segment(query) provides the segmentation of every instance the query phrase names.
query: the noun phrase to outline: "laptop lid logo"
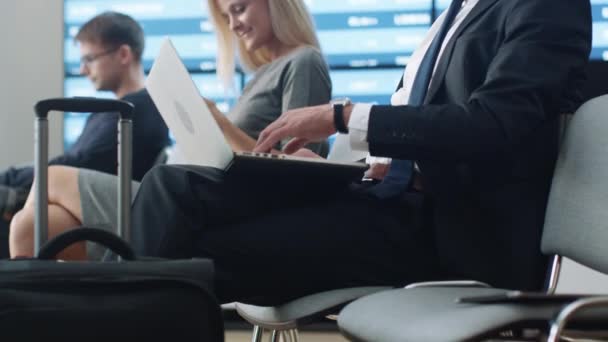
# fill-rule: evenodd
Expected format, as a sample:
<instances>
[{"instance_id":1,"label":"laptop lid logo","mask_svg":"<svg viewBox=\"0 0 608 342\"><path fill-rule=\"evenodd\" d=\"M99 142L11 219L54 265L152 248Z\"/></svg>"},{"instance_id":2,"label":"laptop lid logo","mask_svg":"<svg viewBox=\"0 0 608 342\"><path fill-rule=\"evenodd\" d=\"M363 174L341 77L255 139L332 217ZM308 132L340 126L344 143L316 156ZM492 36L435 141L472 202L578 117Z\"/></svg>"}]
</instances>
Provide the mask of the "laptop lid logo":
<instances>
[{"instance_id":1,"label":"laptop lid logo","mask_svg":"<svg viewBox=\"0 0 608 342\"><path fill-rule=\"evenodd\" d=\"M179 102L175 101L174 100L174 105L177 113L183 125L190 134L195 134L194 126L192 120L191 120L189 115L185 108Z\"/></svg>"}]
</instances>

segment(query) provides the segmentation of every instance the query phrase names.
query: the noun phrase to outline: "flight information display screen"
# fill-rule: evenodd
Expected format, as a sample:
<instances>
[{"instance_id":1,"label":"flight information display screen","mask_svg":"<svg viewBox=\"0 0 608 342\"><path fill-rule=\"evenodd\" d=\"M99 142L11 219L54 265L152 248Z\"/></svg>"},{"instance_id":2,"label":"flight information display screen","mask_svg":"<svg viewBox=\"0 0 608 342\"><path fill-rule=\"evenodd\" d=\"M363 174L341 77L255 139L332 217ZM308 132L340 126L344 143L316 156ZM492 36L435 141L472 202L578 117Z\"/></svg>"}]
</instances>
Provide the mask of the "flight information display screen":
<instances>
[{"instance_id":1,"label":"flight information display screen","mask_svg":"<svg viewBox=\"0 0 608 342\"><path fill-rule=\"evenodd\" d=\"M434 19L438 17L442 12L448 8L451 2L451 0L435 0L434 5Z\"/></svg>"},{"instance_id":2,"label":"flight information display screen","mask_svg":"<svg viewBox=\"0 0 608 342\"><path fill-rule=\"evenodd\" d=\"M342 70L335 70L330 73L333 86L333 96L337 98L349 97L353 102L361 102L379 104L390 104L390 99L403 75L403 69L398 69L392 68L390 69L364 69Z\"/></svg>"},{"instance_id":3,"label":"flight information display screen","mask_svg":"<svg viewBox=\"0 0 608 342\"><path fill-rule=\"evenodd\" d=\"M432 23L432 0L346 0L338 1L316 0L305 0L315 22L322 49L331 67L404 66L412 53ZM122 12L130 15L141 23L146 35L146 49L144 53L144 66L148 71L157 53L163 37L170 36L188 69L192 71L211 70L215 69L215 59L217 45L203 0L65 0L65 70L68 75L78 75L79 67L79 53L73 39L82 24L97 14L110 10Z\"/></svg>"},{"instance_id":4,"label":"flight information display screen","mask_svg":"<svg viewBox=\"0 0 608 342\"><path fill-rule=\"evenodd\" d=\"M202 95L216 102L217 107L224 113L228 112L233 105L240 94L240 89L238 93L227 94L214 73L198 73L191 76ZM115 98L114 93L103 91L96 91L90 81L84 77L68 77L64 84L64 93L66 97L81 96L107 98ZM64 149L68 149L76 140L82 131L89 114L77 113L65 113L64 118ZM241 85L242 76L235 76L234 84Z\"/></svg>"},{"instance_id":5,"label":"flight information display screen","mask_svg":"<svg viewBox=\"0 0 608 342\"><path fill-rule=\"evenodd\" d=\"M162 40L165 36L170 36L185 64L191 71L210 70L215 69L215 58L217 47L216 40L206 15L206 8L201 0L66 0L64 8L65 68L67 75L78 75L79 63L78 47L74 44L73 39L81 25L99 13L106 11L116 11L130 15L141 24L145 32L146 44L143 59L144 69L149 70L155 57L159 51Z\"/></svg>"},{"instance_id":6,"label":"flight information display screen","mask_svg":"<svg viewBox=\"0 0 608 342\"><path fill-rule=\"evenodd\" d=\"M339 66L354 67L404 66L415 49L423 39L432 22L432 0L346 0L338 1L316 0L308 0L307 3L314 17L322 49L331 67Z\"/></svg>"},{"instance_id":7,"label":"flight information display screen","mask_svg":"<svg viewBox=\"0 0 608 342\"><path fill-rule=\"evenodd\" d=\"M593 40L591 56L591 60L599 60L608 61L608 0L591 0L593 20Z\"/></svg>"}]
</instances>

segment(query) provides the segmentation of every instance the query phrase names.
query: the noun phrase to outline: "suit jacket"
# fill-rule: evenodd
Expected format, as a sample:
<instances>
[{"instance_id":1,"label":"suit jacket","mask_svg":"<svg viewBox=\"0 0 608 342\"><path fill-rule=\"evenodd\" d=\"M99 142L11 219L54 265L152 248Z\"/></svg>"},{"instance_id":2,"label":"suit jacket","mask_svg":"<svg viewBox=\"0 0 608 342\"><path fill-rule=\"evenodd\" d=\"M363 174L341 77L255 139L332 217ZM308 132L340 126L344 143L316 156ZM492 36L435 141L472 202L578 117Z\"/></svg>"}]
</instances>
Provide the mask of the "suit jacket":
<instances>
[{"instance_id":1,"label":"suit jacket","mask_svg":"<svg viewBox=\"0 0 608 342\"><path fill-rule=\"evenodd\" d=\"M49 165L64 165L95 170L116 175L117 169L117 135L118 113L94 113L89 116L81 134L77 140L65 153L50 160ZM124 96L121 100L130 102L134 105L133 126L133 178L140 181L146 172L151 168L162 149L170 144L167 127L147 91L144 89ZM29 189L32 185L34 173L31 166L26 167L10 168L0 174L0 184L13 187L17 187Z\"/></svg>"},{"instance_id":2,"label":"suit jacket","mask_svg":"<svg viewBox=\"0 0 608 342\"><path fill-rule=\"evenodd\" d=\"M558 117L560 113L573 112L582 102L579 92L584 80L584 71L591 48L591 11L589 1L556 0L480 0L449 42L438 64L424 106L374 106L369 119L368 141L372 155L417 160L420 167L425 189L433 204L432 227L442 269L450 277L479 279L501 287L528 289L540 288L545 275L546 259L540 253L540 241L546 203L558 146Z\"/></svg>"}]
</instances>

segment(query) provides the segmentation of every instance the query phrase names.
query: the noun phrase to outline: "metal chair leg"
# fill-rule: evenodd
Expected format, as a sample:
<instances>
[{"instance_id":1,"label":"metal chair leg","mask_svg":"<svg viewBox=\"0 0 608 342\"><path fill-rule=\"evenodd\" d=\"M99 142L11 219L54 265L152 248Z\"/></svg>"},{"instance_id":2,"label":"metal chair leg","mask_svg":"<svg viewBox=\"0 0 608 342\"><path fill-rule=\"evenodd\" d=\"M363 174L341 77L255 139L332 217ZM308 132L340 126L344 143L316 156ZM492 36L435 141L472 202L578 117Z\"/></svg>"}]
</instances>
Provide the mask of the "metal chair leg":
<instances>
[{"instance_id":1,"label":"metal chair leg","mask_svg":"<svg viewBox=\"0 0 608 342\"><path fill-rule=\"evenodd\" d=\"M269 341L272 342L299 342L298 329L290 329L288 330L272 330ZM261 342L263 335L263 328L259 326L254 326L253 331L252 342Z\"/></svg>"},{"instance_id":2,"label":"metal chair leg","mask_svg":"<svg viewBox=\"0 0 608 342\"><path fill-rule=\"evenodd\" d=\"M279 342L279 340L280 332L276 330L272 330L270 338L270 342Z\"/></svg>"},{"instance_id":3,"label":"metal chair leg","mask_svg":"<svg viewBox=\"0 0 608 342\"><path fill-rule=\"evenodd\" d=\"M547 340L549 342L558 342L570 318L580 311L591 308L598 307L604 307L608 306L608 297L598 297L592 298L584 298L573 302L564 307L552 323L549 336Z\"/></svg>"},{"instance_id":4,"label":"metal chair leg","mask_svg":"<svg viewBox=\"0 0 608 342\"><path fill-rule=\"evenodd\" d=\"M292 342L299 342L298 330L296 329L291 329L290 332L290 334Z\"/></svg>"},{"instance_id":5,"label":"metal chair leg","mask_svg":"<svg viewBox=\"0 0 608 342\"><path fill-rule=\"evenodd\" d=\"M252 342L260 342L262 341L263 329L259 326L255 325L253 329Z\"/></svg>"}]
</instances>

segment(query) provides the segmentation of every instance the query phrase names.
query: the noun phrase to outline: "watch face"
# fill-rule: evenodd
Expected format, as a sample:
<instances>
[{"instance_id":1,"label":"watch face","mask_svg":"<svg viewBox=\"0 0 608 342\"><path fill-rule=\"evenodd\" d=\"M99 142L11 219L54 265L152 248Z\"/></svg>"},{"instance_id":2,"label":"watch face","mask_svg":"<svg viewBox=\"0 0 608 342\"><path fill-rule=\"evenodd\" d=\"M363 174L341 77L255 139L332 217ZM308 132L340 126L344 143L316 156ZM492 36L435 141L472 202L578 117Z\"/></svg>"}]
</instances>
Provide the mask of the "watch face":
<instances>
[{"instance_id":1,"label":"watch face","mask_svg":"<svg viewBox=\"0 0 608 342\"><path fill-rule=\"evenodd\" d=\"M338 98L331 101L332 106L333 105L337 105L338 104L344 106L345 106L351 103L351 102L349 98Z\"/></svg>"}]
</instances>

